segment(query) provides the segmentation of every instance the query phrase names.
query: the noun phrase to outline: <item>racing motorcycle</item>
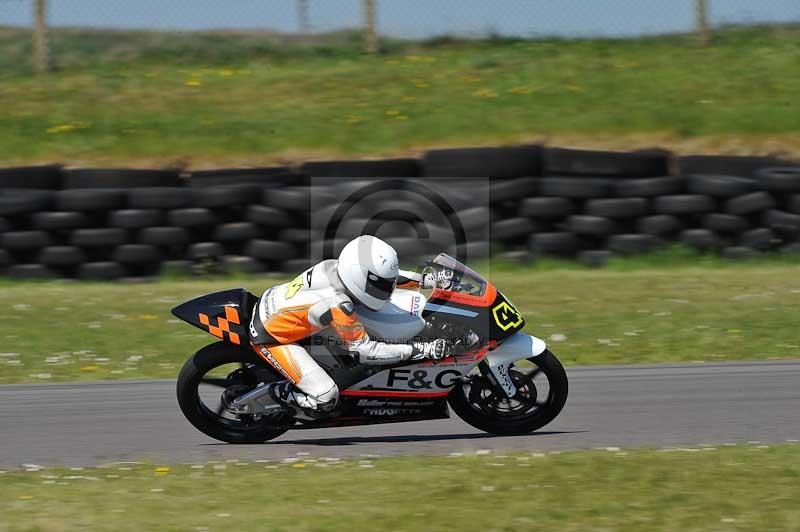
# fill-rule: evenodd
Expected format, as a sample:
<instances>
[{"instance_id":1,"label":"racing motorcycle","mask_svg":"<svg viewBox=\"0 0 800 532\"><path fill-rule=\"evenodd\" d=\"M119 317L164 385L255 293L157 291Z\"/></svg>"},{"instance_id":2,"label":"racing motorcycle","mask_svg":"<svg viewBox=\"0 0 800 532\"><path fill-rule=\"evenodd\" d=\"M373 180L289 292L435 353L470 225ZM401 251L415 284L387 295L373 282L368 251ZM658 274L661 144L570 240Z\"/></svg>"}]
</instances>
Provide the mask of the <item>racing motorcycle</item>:
<instances>
[{"instance_id":1,"label":"racing motorcycle","mask_svg":"<svg viewBox=\"0 0 800 532\"><path fill-rule=\"evenodd\" d=\"M446 254L440 254L425 267L433 270L446 269L453 277L448 289L435 288L428 298L418 290L395 289L389 303L381 311L358 310L359 318L370 337L387 342L406 341L411 338L445 338L454 344L453 356L437 361L408 362L386 366L360 365L335 339L321 334L308 338L302 343L314 359L330 374L340 389L340 400L331 416L319 419L276 403L265 385L286 379L252 349L248 327L258 297L241 288L208 294L176 306L173 315L221 339L190 356L181 370L177 382L177 398L184 416L198 429L212 438L231 443L262 443L291 430L417 421L449 418L449 409L475 428L498 435L518 435L532 432L551 422L564 407L568 392L568 378L562 365L541 339L522 333L525 321L513 303L478 273Z\"/></svg>"}]
</instances>

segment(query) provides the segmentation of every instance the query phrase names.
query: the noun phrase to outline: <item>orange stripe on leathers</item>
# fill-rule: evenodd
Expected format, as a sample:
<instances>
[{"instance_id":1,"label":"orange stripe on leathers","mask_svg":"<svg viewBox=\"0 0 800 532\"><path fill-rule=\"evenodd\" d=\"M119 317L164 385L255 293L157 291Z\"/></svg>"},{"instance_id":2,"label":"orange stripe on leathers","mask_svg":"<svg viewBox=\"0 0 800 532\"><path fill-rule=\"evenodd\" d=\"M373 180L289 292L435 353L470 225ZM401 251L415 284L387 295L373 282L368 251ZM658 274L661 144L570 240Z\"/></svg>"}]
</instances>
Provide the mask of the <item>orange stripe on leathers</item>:
<instances>
[{"instance_id":1,"label":"orange stripe on leathers","mask_svg":"<svg viewBox=\"0 0 800 532\"><path fill-rule=\"evenodd\" d=\"M302 377L302 373L294 360L290 349L285 346L279 346L267 347L264 345L254 345L253 348L258 355L295 384L299 383Z\"/></svg>"},{"instance_id":2,"label":"orange stripe on leathers","mask_svg":"<svg viewBox=\"0 0 800 532\"><path fill-rule=\"evenodd\" d=\"M354 343L367 337L366 331L354 314L349 315L336 306L331 309L332 320L330 325L334 330L347 345Z\"/></svg>"},{"instance_id":3,"label":"orange stripe on leathers","mask_svg":"<svg viewBox=\"0 0 800 532\"><path fill-rule=\"evenodd\" d=\"M269 317L263 324L268 333L281 344L291 344L307 337L316 332L318 328L312 325L308 319L308 311L312 305L303 305L305 306L292 307L283 309Z\"/></svg>"}]
</instances>

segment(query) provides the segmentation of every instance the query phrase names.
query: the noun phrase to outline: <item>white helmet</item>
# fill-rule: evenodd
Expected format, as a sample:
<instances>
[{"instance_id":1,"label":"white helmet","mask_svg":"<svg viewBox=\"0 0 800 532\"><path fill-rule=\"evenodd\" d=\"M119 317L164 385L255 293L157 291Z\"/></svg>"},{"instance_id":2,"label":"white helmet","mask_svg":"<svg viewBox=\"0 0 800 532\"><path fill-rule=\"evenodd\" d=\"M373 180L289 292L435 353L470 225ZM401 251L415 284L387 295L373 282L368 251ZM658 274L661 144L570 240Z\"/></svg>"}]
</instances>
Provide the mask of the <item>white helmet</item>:
<instances>
[{"instance_id":1,"label":"white helmet","mask_svg":"<svg viewBox=\"0 0 800 532\"><path fill-rule=\"evenodd\" d=\"M340 279L356 302L360 303L373 310L380 310L390 298L396 285L399 269L397 253L391 246L382 240L373 236L360 236L347 244L343 249L338 259L337 272Z\"/></svg>"}]
</instances>

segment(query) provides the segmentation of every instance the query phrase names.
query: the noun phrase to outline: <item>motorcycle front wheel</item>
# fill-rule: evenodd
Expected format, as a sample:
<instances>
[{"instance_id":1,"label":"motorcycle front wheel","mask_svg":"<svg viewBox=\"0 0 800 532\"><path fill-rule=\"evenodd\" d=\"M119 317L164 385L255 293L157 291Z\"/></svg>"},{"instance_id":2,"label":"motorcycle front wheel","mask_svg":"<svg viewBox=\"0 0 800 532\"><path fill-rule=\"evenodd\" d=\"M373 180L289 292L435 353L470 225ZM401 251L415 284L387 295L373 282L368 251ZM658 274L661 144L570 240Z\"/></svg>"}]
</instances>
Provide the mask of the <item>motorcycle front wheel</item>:
<instances>
[{"instance_id":1,"label":"motorcycle front wheel","mask_svg":"<svg viewBox=\"0 0 800 532\"><path fill-rule=\"evenodd\" d=\"M452 390L448 397L448 403L460 418L479 430L498 435L521 435L530 433L543 427L553 420L561 411L565 405L568 393L568 379L563 366L552 352L545 350L542 354L515 363L509 370L509 374L517 389L516 395L510 399L484 375L476 372L470 375Z\"/></svg>"},{"instance_id":2,"label":"motorcycle front wheel","mask_svg":"<svg viewBox=\"0 0 800 532\"><path fill-rule=\"evenodd\" d=\"M225 342L218 342L204 347L187 360L180 372L177 383L177 399L182 412L189 422L199 430L212 438L225 442L237 444L261 443L275 438L286 432L286 428L278 428L286 421L266 416L234 415L225 409L225 397L234 398L253 389L261 383L281 379L277 373L254 362L255 355L248 351Z\"/></svg>"}]
</instances>

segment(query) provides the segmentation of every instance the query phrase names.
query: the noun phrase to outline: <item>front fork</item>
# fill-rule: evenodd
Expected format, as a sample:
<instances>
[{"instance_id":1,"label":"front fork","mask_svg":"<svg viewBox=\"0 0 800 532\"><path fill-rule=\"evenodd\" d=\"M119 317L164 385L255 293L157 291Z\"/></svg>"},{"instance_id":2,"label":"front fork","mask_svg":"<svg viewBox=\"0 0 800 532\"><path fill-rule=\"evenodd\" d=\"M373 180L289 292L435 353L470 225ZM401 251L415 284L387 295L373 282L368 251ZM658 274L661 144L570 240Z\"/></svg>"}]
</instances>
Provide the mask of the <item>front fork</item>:
<instances>
[{"instance_id":1,"label":"front fork","mask_svg":"<svg viewBox=\"0 0 800 532\"><path fill-rule=\"evenodd\" d=\"M491 365L484 360L477 364L481 375L489 381L494 389L498 391L502 390L503 394L510 399L516 395L517 390L509 375L509 366L511 365L504 362L496 365Z\"/></svg>"}]
</instances>

